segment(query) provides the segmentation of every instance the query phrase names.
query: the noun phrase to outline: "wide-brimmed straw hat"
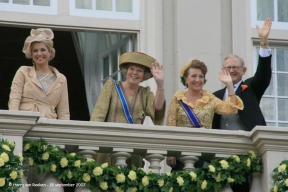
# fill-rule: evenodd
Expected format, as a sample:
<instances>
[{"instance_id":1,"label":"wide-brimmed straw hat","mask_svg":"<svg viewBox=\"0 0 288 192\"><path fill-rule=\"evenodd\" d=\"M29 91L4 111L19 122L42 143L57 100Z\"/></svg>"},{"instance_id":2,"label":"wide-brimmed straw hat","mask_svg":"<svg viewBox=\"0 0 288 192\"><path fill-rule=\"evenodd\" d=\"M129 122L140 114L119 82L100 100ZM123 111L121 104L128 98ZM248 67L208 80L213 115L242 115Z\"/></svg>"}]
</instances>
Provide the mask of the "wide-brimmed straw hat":
<instances>
[{"instance_id":1,"label":"wide-brimmed straw hat","mask_svg":"<svg viewBox=\"0 0 288 192\"><path fill-rule=\"evenodd\" d=\"M127 65L125 64L138 64L143 66L147 68L149 70L145 70L143 81L144 81L152 77L154 75L152 75L150 70L152 67L152 62L153 64L156 60L152 57L146 54L139 52L129 52L122 54L120 57L119 63L119 67L124 75L128 74L127 73Z\"/></svg>"},{"instance_id":2,"label":"wide-brimmed straw hat","mask_svg":"<svg viewBox=\"0 0 288 192\"><path fill-rule=\"evenodd\" d=\"M23 52L28 59L32 58L31 51L31 43L35 42L39 42L48 41L49 44L53 46L53 42L52 40L54 37L53 31L51 29L47 28L40 28L36 29L32 29L30 33L30 36L27 37L24 43ZM55 55L56 54L50 56L52 56L52 60ZM52 49L54 49L53 47Z\"/></svg>"}]
</instances>

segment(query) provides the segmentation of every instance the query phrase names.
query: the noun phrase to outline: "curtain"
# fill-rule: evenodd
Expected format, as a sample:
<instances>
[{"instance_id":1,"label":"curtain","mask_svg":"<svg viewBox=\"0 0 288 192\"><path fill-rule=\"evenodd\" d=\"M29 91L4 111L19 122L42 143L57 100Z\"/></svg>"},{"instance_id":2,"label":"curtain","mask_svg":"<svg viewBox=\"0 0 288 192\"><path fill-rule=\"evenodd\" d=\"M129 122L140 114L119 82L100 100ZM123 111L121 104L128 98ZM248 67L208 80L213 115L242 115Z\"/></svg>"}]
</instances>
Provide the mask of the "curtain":
<instances>
[{"instance_id":1,"label":"curtain","mask_svg":"<svg viewBox=\"0 0 288 192\"><path fill-rule=\"evenodd\" d=\"M83 74L85 84L86 96L89 110L90 114L92 113L98 97L101 91L101 84L102 70L100 64L100 59L99 54L108 49L114 45L121 40L121 36L119 33L99 32L72 32L73 40L75 48L77 53L77 57Z\"/></svg>"}]
</instances>

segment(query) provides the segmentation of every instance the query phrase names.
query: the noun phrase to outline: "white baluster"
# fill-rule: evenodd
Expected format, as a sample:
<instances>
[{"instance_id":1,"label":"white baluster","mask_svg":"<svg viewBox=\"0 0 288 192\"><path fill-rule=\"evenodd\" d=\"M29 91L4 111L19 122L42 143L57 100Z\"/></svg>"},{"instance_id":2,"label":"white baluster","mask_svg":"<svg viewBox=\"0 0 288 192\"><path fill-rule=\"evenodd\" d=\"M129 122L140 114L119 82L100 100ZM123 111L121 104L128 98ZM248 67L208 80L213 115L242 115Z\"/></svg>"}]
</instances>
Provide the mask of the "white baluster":
<instances>
[{"instance_id":1,"label":"white baluster","mask_svg":"<svg viewBox=\"0 0 288 192\"><path fill-rule=\"evenodd\" d=\"M22 180L21 178L22 186L18 191L19 192L29 192L29 187L25 176L23 174Z\"/></svg>"},{"instance_id":2,"label":"white baluster","mask_svg":"<svg viewBox=\"0 0 288 192\"><path fill-rule=\"evenodd\" d=\"M261 173L257 172L253 173L252 174L252 179L253 177L252 181L252 185L250 189L250 192L262 192L261 185Z\"/></svg>"},{"instance_id":3,"label":"white baluster","mask_svg":"<svg viewBox=\"0 0 288 192\"><path fill-rule=\"evenodd\" d=\"M87 159L91 159L95 157L97 153L95 151L91 150L79 150L77 153L77 154L82 156L86 159L89 160Z\"/></svg>"},{"instance_id":4,"label":"white baluster","mask_svg":"<svg viewBox=\"0 0 288 192\"><path fill-rule=\"evenodd\" d=\"M84 150L79 150L77 153L77 154L83 156L85 159L90 160L88 159L93 159L96 155L97 153L96 152L92 150L87 150L88 149ZM76 192L91 192L91 190L85 187L81 186L76 186L75 190L73 191ZM81 148L81 147L82 146L78 147ZM100 148L95 148L98 149Z\"/></svg>"},{"instance_id":5,"label":"white baluster","mask_svg":"<svg viewBox=\"0 0 288 192\"><path fill-rule=\"evenodd\" d=\"M74 191L75 192L90 192L92 191L85 187L80 186L82 187L76 187Z\"/></svg>"},{"instance_id":6,"label":"white baluster","mask_svg":"<svg viewBox=\"0 0 288 192\"><path fill-rule=\"evenodd\" d=\"M159 151L153 150L149 150L147 151L148 155L145 156L145 159L150 162L150 164L149 168L152 169L158 174L160 173L161 166L160 163L165 157L164 155L168 154L167 153L166 151Z\"/></svg>"},{"instance_id":7,"label":"white baluster","mask_svg":"<svg viewBox=\"0 0 288 192\"><path fill-rule=\"evenodd\" d=\"M194 165L195 163L199 158L195 156L181 156L179 159L180 161L184 163L185 166L184 166L183 170L188 171L195 169Z\"/></svg>"},{"instance_id":8,"label":"white baluster","mask_svg":"<svg viewBox=\"0 0 288 192\"><path fill-rule=\"evenodd\" d=\"M53 173L48 172L48 174L47 172L44 180L40 189L40 192L64 192L63 183L59 180L57 180L59 179L55 177Z\"/></svg>"},{"instance_id":9,"label":"white baluster","mask_svg":"<svg viewBox=\"0 0 288 192\"><path fill-rule=\"evenodd\" d=\"M228 183L227 186L224 188L218 191L221 192L233 192L233 190L232 190L230 185Z\"/></svg>"},{"instance_id":10,"label":"white baluster","mask_svg":"<svg viewBox=\"0 0 288 192\"><path fill-rule=\"evenodd\" d=\"M180 156L179 160L184 163L184 167L183 170L188 171L195 169L194 165L195 163L199 158L196 156L201 156L201 153L185 152L181 152L181 156Z\"/></svg>"},{"instance_id":11,"label":"white baluster","mask_svg":"<svg viewBox=\"0 0 288 192\"><path fill-rule=\"evenodd\" d=\"M133 152L133 149L119 148L113 148L113 151L111 155L109 155L113 158L115 158L116 164L115 162L115 166L124 166L126 167L127 165L126 160L131 157L131 153Z\"/></svg>"}]
</instances>

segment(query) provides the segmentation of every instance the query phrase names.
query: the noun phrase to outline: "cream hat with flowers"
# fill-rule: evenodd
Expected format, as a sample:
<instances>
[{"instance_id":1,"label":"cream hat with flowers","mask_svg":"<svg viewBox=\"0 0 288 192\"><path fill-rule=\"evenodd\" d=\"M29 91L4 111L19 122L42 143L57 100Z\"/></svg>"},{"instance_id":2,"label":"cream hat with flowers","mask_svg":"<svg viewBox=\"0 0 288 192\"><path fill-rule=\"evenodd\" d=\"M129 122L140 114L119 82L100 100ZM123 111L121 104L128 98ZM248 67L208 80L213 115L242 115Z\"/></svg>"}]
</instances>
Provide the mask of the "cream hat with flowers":
<instances>
[{"instance_id":1,"label":"cream hat with flowers","mask_svg":"<svg viewBox=\"0 0 288 192\"><path fill-rule=\"evenodd\" d=\"M124 75L126 75L127 71L126 65L124 64L139 64L149 69L147 70L145 70L145 72L143 80L144 81L152 77L151 71L150 70L152 67L152 62L153 64L156 60L152 57L146 54L139 52L129 52L122 54L120 57L119 63L119 67Z\"/></svg>"},{"instance_id":2,"label":"cream hat with flowers","mask_svg":"<svg viewBox=\"0 0 288 192\"><path fill-rule=\"evenodd\" d=\"M39 28L37 29L32 29L30 33L30 36L27 37L24 43L23 52L28 59L32 58L31 51L31 43L36 42L48 41L49 44L53 47L53 43L52 39L54 38L54 35L52 30L48 28ZM53 59L55 55L55 54L54 54L51 59ZM55 48L51 48L53 49ZM55 51L53 52L55 53Z\"/></svg>"}]
</instances>

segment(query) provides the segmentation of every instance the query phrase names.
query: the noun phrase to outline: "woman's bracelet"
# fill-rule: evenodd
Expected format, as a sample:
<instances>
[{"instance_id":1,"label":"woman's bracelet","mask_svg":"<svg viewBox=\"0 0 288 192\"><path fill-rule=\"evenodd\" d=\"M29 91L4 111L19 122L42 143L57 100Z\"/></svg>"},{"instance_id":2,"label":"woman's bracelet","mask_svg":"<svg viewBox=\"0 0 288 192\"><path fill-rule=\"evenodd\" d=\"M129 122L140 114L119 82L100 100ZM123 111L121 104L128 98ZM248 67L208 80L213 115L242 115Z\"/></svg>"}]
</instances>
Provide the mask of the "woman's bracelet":
<instances>
[{"instance_id":1,"label":"woman's bracelet","mask_svg":"<svg viewBox=\"0 0 288 192\"><path fill-rule=\"evenodd\" d=\"M260 42L260 45L263 46L268 46L269 45L268 41L264 42Z\"/></svg>"},{"instance_id":2,"label":"woman's bracelet","mask_svg":"<svg viewBox=\"0 0 288 192\"><path fill-rule=\"evenodd\" d=\"M234 94L230 94L227 96L232 96L237 95L235 93Z\"/></svg>"},{"instance_id":3,"label":"woman's bracelet","mask_svg":"<svg viewBox=\"0 0 288 192\"><path fill-rule=\"evenodd\" d=\"M166 89L162 88L164 89L158 89L157 87L157 91L164 91Z\"/></svg>"}]
</instances>

